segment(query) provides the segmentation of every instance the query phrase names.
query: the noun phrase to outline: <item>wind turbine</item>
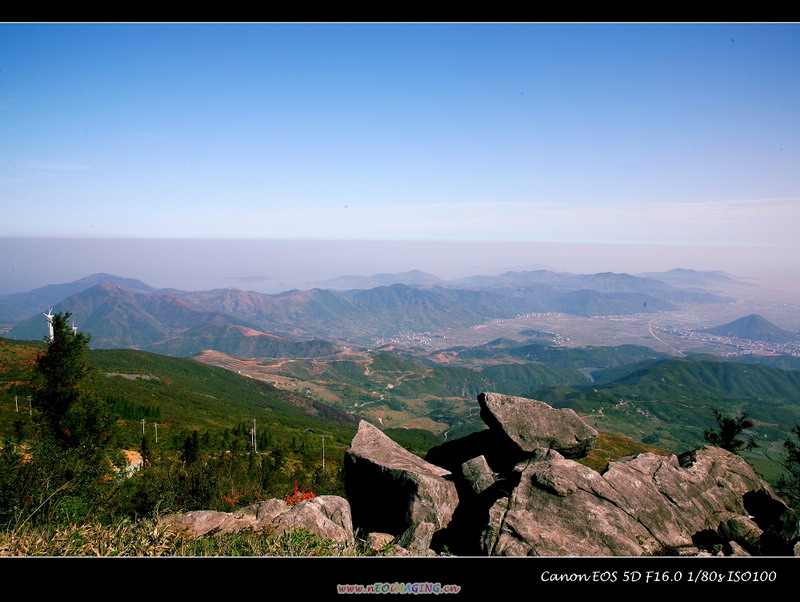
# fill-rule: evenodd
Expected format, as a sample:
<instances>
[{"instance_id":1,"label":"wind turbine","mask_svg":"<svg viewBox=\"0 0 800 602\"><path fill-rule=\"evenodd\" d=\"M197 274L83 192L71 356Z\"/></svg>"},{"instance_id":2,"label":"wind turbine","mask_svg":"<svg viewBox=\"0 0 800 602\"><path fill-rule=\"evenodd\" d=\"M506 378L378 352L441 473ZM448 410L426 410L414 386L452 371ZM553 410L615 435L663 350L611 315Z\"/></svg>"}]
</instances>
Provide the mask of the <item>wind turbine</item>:
<instances>
[{"instance_id":1,"label":"wind turbine","mask_svg":"<svg viewBox=\"0 0 800 602\"><path fill-rule=\"evenodd\" d=\"M42 314L47 318L48 323L49 333L49 340L53 342L54 335L53 328L53 324L52 320L54 316L52 313L52 306L46 314Z\"/></svg>"}]
</instances>

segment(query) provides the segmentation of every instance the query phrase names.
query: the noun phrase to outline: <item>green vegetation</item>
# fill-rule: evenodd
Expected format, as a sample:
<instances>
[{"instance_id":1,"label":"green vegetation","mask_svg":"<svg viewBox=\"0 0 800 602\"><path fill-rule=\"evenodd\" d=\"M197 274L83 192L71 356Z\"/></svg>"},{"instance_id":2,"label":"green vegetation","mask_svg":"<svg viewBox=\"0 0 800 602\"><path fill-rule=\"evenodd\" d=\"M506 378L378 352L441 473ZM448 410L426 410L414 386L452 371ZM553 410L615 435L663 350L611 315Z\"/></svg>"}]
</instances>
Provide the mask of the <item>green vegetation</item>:
<instances>
[{"instance_id":1,"label":"green vegetation","mask_svg":"<svg viewBox=\"0 0 800 602\"><path fill-rule=\"evenodd\" d=\"M782 370L765 366L724 361L714 356L693 356L639 363L616 372L617 378L578 387L554 387L533 392L529 396L549 403L555 407L569 407L579 412L597 429L624 434L678 454L706 443L705 434L708 429L719 428L713 409L727 415L746 414L753 426L747 427L747 434L758 441L760 449L741 449L742 454L766 479L776 482L784 469L773 458L787 435L788 426L800 422L800 372Z\"/></svg>"},{"instance_id":2,"label":"green vegetation","mask_svg":"<svg viewBox=\"0 0 800 602\"><path fill-rule=\"evenodd\" d=\"M15 436L18 446L4 445L0 473L0 522L26 522L36 516L65 518L69 520L81 520L95 497L95 483L107 472L109 459L108 450L115 428L114 418L105 403L83 387L90 374L84 359L89 337L69 329L69 313L52 316L53 337L45 351L37 355L29 383L32 438L26 450L26 460L19 451L25 432L24 426L18 418L15 422Z\"/></svg>"},{"instance_id":3,"label":"green vegetation","mask_svg":"<svg viewBox=\"0 0 800 602\"><path fill-rule=\"evenodd\" d=\"M668 354L657 352L647 347L636 345L579 347L568 347L554 346L550 342L532 339L524 343L507 339L498 339L486 344L458 351L458 361L468 363L473 360L512 361L517 362L522 361L553 365L563 368L581 369L586 368L598 369L626 365L637 361L669 358Z\"/></svg>"},{"instance_id":4,"label":"green vegetation","mask_svg":"<svg viewBox=\"0 0 800 602\"><path fill-rule=\"evenodd\" d=\"M782 475L777 484L777 489L780 495L794 508L800 508L800 425L795 425L784 443L785 454L783 464L787 474Z\"/></svg>"},{"instance_id":5,"label":"green vegetation","mask_svg":"<svg viewBox=\"0 0 800 602\"><path fill-rule=\"evenodd\" d=\"M386 427L403 426L417 418L424 418L429 425L428 430L438 433L467 425L467 432L481 428L477 416L478 407L475 399L480 392L496 389L497 383L480 372L471 369L436 366L429 367L394 354L380 353L365 361L286 361L274 372L296 380L301 390L312 389L324 392L326 403L342 411L353 412L376 423L376 416L382 416Z\"/></svg>"},{"instance_id":6,"label":"green vegetation","mask_svg":"<svg viewBox=\"0 0 800 602\"><path fill-rule=\"evenodd\" d=\"M54 342L43 345L0 340L0 357L5 358L0 373L0 527L6 534L0 538L0 553L93 554L187 554L280 553L325 554L326 543L277 538L257 545L243 537L209 543L167 542L157 536L150 551L146 524L167 513L201 509L228 511L269 498L282 499L296 487L319 494L343 494L341 459L355 431L354 420L300 396L277 390L267 384L186 359L165 357L137 351L88 351L84 334L70 332L65 316L54 317ZM143 460L138 470L127 467L138 451ZM120 525L130 525L126 536L116 532ZM103 550L91 547L107 535ZM325 440L325 470L322 466L322 436ZM256 418L255 451L251 431ZM121 544L126 537L140 544ZM119 535L119 550L112 540Z\"/></svg>"},{"instance_id":7,"label":"green vegetation","mask_svg":"<svg viewBox=\"0 0 800 602\"><path fill-rule=\"evenodd\" d=\"M686 451L707 441L740 452L796 506L800 489L800 425L788 433L785 425L800 424L800 373L761 365L732 363L710 356L662 359L646 348L631 346L573 349L498 340L481 351L493 365L477 367L436 364L393 353L380 353L368 359L342 361L285 361L275 369L298 384L294 392L280 390L267 383L195 361L132 350L88 350L88 337L70 330L67 315L54 316L54 339L50 344L0 340L0 554L201 555L324 555L336 553L329 543L302 533L270 538L244 534L195 541L162 531L156 519L171 512L204 509L228 511L269 498L282 499L296 487L319 494L343 494L342 458L356 430L355 411L368 418L381 417L389 437L420 456L431 447L483 428L475 398L482 390L534 397L557 407L572 407L601 432L595 453L581 461L599 471L616 458L643 452ZM755 451L742 434L758 439L762 449ZM782 446L784 469L777 464L775 448ZM590 385L584 374L597 368ZM128 468L140 456L140 469ZM317 396L299 392L312 387Z\"/></svg>"},{"instance_id":8,"label":"green vegetation","mask_svg":"<svg viewBox=\"0 0 800 602\"><path fill-rule=\"evenodd\" d=\"M642 453L654 453L660 455L668 455L669 452L659 448L637 442L627 437L613 433L599 432L595 447L591 453L585 457L578 460L578 462L598 471L604 470L608 463L627 456L631 456Z\"/></svg>"},{"instance_id":9,"label":"green vegetation","mask_svg":"<svg viewBox=\"0 0 800 602\"><path fill-rule=\"evenodd\" d=\"M387 436L397 443L413 453L422 456L432 447L439 445L443 442L442 438L435 435L429 431L421 429L392 428L394 429L385 429L384 432Z\"/></svg>"}]
</instances>

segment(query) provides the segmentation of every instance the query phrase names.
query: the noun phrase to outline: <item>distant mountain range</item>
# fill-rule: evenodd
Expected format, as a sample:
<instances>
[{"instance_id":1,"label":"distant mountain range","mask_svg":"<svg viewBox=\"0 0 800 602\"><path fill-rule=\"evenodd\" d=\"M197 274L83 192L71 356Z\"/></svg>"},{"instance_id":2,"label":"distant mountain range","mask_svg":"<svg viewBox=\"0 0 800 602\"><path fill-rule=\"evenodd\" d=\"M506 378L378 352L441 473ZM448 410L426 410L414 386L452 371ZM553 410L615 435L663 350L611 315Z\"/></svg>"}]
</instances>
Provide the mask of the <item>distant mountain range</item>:
<instances>
[{"instance_id":1,"label":"distant mountain range","mask_svg":"<svg viewBox=\"0 0 800 602\"><path fill-rule=\"evenodd\" d=\"M699 331L720 336L774 343L782 343L797 342L800 338L799 334L782 329L758 314L752 314L720 326L706 329Z\"/></svg>"},{"instance_id":2,"label":"distant mountain range","mask_svg":"<svg viewBox=\"0 0 800 602\"><path fill-rule=\"evenodd\" d=\"M312 287L336 290L368 289L383 286L389 286L393 284L420 285L433 285L443 283L442 279L428 273L418 270L413 270L396 274L380 274L369 276L358 276L348 275L329 280L313 283Z\"/></svg>"},{"instance_id":3,"label":"distant mountain range","mask_svg":"<svg viewBox=\"0 0 800 602\"><path fill-rule=\"evenodd\" d=\"M750 286L755 286L751 283L747 283L737 279L731 275L720 271L698 271L682 268L678 268L663 272L652 272L639 274L640 277L652 278L673 286L690 287L699 287L703 288L718 284L734 284Z\"/></svg>"},{"instance_id":4,"label":"distant mountain range","mask_svg":"<svg viewBox=\"0 0 800 602\"><path fill-rule=\"evenodd\" d=\"M566 308L558 311L580 315L609 315L604 312L611 308L611 313L637 313L646 300L658 306L644 311L662 311L676 308L671 303L719 303L733 300L701 290L681 288L651 277L632 276L628 274L604 273L581 275L538 270L527 272L508 272L493 276L474 276L458 280L461 284L499 291L523 293L543 297L560 293L570 293ZM590 291L604 295L614 295L610 303L601 302L599 307L594 309L590 306L602 298L596 294L589 296L582 291ZM586 298L576 307L570 303L576 296ZM620 311L613 311L618 303Z\"/></svg>"},{"instance_id":5,"label":"distant mountain range","mask_svg":"<svg viewBox=\"0 0 800 602\"><path fill-rule=\"evenodd\" d=\"M504 319L527 313L557 312L586 317L670 311L683 303L719 303L731 300L704 291L676 288L655 279L612 273L577 275L539 270L528 272L509 272L495 276L477 276L448 283L421 271L335 279L337 286L382 282L403 279L416 284L396 283L365 288L294 290L272 295L229 288L190 292L173 289L156 289L140 281L107 274L96 274L77 281L0 297L0 323L16 323L8 335L18 338L40 339L46 334L46 321L41 314L51 308L72 313L77 326L93 336L93 346L100 348L139 348L172 355L192 355L209 348L241 357L329 357L342 351L341 346L321 339L331 339L369 346L375 338L393 336L403 332L428 332L473 326L493 319Z\"/></svg>"}]
</instances>

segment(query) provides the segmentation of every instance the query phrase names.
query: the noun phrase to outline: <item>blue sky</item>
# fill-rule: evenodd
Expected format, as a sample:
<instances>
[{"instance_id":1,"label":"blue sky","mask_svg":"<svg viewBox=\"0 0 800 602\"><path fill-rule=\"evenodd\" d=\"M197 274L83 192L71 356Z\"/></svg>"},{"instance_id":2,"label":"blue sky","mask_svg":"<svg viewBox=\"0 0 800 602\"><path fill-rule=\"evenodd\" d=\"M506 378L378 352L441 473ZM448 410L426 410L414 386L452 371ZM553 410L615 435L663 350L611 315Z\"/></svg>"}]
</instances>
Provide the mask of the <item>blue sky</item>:
<instances>
[{"instance_id":1,"label":"blue sky","mask_svg":"<svg viewBox=\"0 0 800 602\"><path fill-rule=\"evenodd\" d=\"M133 237L382 240L461 240L798 246L800 218L800 25L741 24L677 25L553 25L413 24L379 25L2 24L0 38L0 237Z\"/></svg>"}]
</instances>

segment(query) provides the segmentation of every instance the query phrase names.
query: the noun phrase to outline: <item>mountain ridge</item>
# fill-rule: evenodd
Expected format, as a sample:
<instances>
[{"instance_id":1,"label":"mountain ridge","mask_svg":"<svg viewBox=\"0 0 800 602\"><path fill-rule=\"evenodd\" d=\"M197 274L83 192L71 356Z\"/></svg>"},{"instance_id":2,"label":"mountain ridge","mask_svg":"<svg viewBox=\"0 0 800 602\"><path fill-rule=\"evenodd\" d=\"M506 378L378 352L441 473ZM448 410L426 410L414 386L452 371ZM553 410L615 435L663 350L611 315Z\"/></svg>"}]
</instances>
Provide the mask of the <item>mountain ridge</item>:
<instances>
[{"instance_id":1,"label":"mountain ridge","mask_svg":"<svg viewBox=\"0 0 800 602\"><path fill-rule=\"evenodd\" d=\"M396 283L369 288L341 291L319 288L266 294L229 287L203 291L157 290L139 281L100 274L48 289L47 306L72 313L80 328L91 333L97 346L146 348L158 342L161 351L182 354L199 352L200 339L227 340L220 351L232 351L245 343L231 341L237 329L228 328L213 333L199 329L202 321L219 326L234 325L293 340L332 339L348 344L373 345L375 340L409 332L435 332L452 328L468 328L495 319L509 319L523 314L555 312L584 317L637 314L676 310L681 303L720 303L728 300L706 292L687 291L650 279L608 272L586 276L539 270L530 272L509 272L496 276L462 279L462 283L408 284ZM10 329L11 336L35 339L45 335L45 324L34 304L34 318L28 305L26 320ZM50 303L57 293L77 289L82 289L56 303ZM176 337L195 339L194 343L179 344ZM15 301L19 312L24 294ZM0 298L0 315L3 303L8 297ZM424 272L405 273L418 276Z\"/></svg>"}]
</instances>

